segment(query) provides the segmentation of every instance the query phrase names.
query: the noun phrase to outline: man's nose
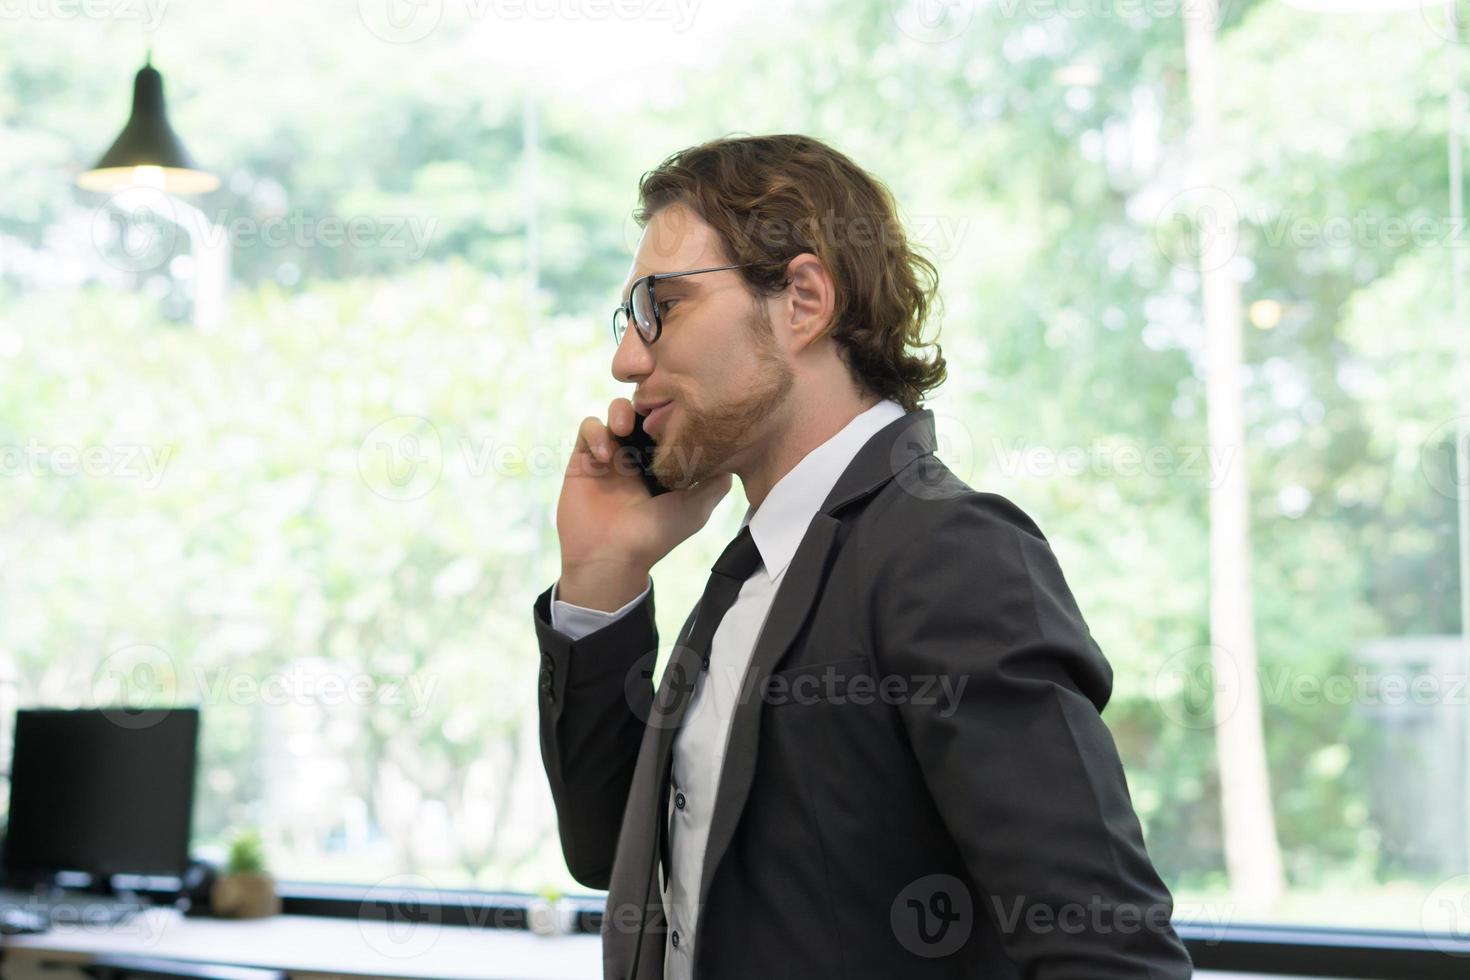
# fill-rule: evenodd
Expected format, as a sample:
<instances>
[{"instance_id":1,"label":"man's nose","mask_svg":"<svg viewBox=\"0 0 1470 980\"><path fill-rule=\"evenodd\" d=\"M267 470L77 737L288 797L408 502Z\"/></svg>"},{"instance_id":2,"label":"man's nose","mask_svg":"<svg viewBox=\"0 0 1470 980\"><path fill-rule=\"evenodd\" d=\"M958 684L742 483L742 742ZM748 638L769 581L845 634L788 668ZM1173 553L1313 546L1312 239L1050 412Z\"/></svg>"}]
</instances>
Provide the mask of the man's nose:
<instances>
[{"instance_id":1,"label":"man's nose","mask_svg":"<svg viewBox=\"0 0 1470 980\"><path fill-rule=\"evenodd\" d=\"M626 330L614 353L611 366L613 376L621 382L632 383L651 372L653 364L652 348L644 342L636 327L630 324Z\"/></svg>"}]
</instances>

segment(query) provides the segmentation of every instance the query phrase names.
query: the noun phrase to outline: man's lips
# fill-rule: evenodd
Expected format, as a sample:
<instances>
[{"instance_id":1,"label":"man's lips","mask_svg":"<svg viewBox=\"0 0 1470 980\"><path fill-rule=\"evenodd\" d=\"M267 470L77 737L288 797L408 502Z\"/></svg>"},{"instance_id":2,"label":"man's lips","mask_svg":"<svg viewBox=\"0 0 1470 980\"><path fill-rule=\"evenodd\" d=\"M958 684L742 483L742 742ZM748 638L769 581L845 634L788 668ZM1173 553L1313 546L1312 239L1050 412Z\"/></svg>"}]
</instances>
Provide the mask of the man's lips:
<instances>
[{"instance_id":1,"label":"man's lips","mask_svg":"<svg viewBox=\"0 0 1470 980\"><path fill-rule=\"evenodd\" d=\"M673 405L672 401L664 403L653 409L644 420L644 431L652 436L656 436L655 427L661 427Z\"/></svg>"}]
</instances>

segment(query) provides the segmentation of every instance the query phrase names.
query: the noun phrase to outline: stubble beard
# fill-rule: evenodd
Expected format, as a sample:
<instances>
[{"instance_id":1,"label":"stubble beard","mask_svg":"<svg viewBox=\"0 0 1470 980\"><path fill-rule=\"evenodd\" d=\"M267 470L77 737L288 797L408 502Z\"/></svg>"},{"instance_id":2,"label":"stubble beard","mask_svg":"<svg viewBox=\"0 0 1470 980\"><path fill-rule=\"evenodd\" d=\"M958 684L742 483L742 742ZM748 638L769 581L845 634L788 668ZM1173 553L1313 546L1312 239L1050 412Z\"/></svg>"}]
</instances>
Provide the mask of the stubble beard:
<instances>
[{"instance_id":1,"label":"stubble beard","mask_svg":"<svg viewBox=\"0 0 1470 980\"><path fill-rule=\"evenodd\" d=\"M762 371L759 384L737 400L709 408L698 407L686 402L677 403L676 408L683 417L677 435L667 442L660 442L654 458L654 473L662 483L676 489L687 489L726 470L728 462L739 450L750 444L752 437L790 397L794 384L794 373L776 349L769 319L760 306L746 324Z\"/></svg>"}]
</instances>

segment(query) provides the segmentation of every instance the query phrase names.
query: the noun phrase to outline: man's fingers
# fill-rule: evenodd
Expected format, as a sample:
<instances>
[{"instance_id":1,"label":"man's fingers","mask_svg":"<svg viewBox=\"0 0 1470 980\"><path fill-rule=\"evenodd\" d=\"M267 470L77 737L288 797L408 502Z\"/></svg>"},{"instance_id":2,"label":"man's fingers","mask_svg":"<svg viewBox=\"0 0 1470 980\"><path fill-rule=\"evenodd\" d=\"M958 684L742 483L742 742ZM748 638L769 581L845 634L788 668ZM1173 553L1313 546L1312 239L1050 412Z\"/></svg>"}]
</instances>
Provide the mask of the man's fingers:
<instances>
[{"instance_id":1,"label":"man's fingers","mask_svg":"<svg viewBox=\"0 0 1470 980\"><path fill-rule=\"evenodd\" d=\"M586 416L579 428L577 445L574 456L580 453L588 455L595 459L605 462L611 457L611 441L607 428L602 421L592 416Z\"/></svg>"},{"instance_id":2,"label":"man's fingers","mask_svg":"<svg viewBox=\"0 0 1470 980\"><path fill-rule=\"evenodd\" d=\"M607 425L612 432L622 436L629 436L633 430L635 411L631 402L626 398L620 397L612 400L609 405Z\"/></svg>"}]
</instances>

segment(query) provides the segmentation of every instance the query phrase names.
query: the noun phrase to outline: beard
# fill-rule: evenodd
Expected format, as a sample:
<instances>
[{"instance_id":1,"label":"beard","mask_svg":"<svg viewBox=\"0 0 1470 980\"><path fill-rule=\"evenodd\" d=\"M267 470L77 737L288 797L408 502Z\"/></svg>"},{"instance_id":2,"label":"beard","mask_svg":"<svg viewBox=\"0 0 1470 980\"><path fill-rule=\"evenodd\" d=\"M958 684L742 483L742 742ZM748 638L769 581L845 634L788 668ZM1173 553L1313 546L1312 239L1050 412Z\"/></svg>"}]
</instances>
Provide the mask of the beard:
<instances>
[{"instance_id":1,"label":"beard","mask_svg":"<svg viewBox=\"0 0 1470 980\"><path fill-rule=\"evenodd\" d=\"M659 481L674 489L687 489L726 470L729 461L789 398L794 384L794 373L776 348L771 322L763 305L746 322L761 370L759 382L739 398L729 403L706 408L682 400L674 406L682 415L681 424L675 432L665 432L665 441L658 442L653 461L653 470Z\"/></svg>"}]
</instances>

